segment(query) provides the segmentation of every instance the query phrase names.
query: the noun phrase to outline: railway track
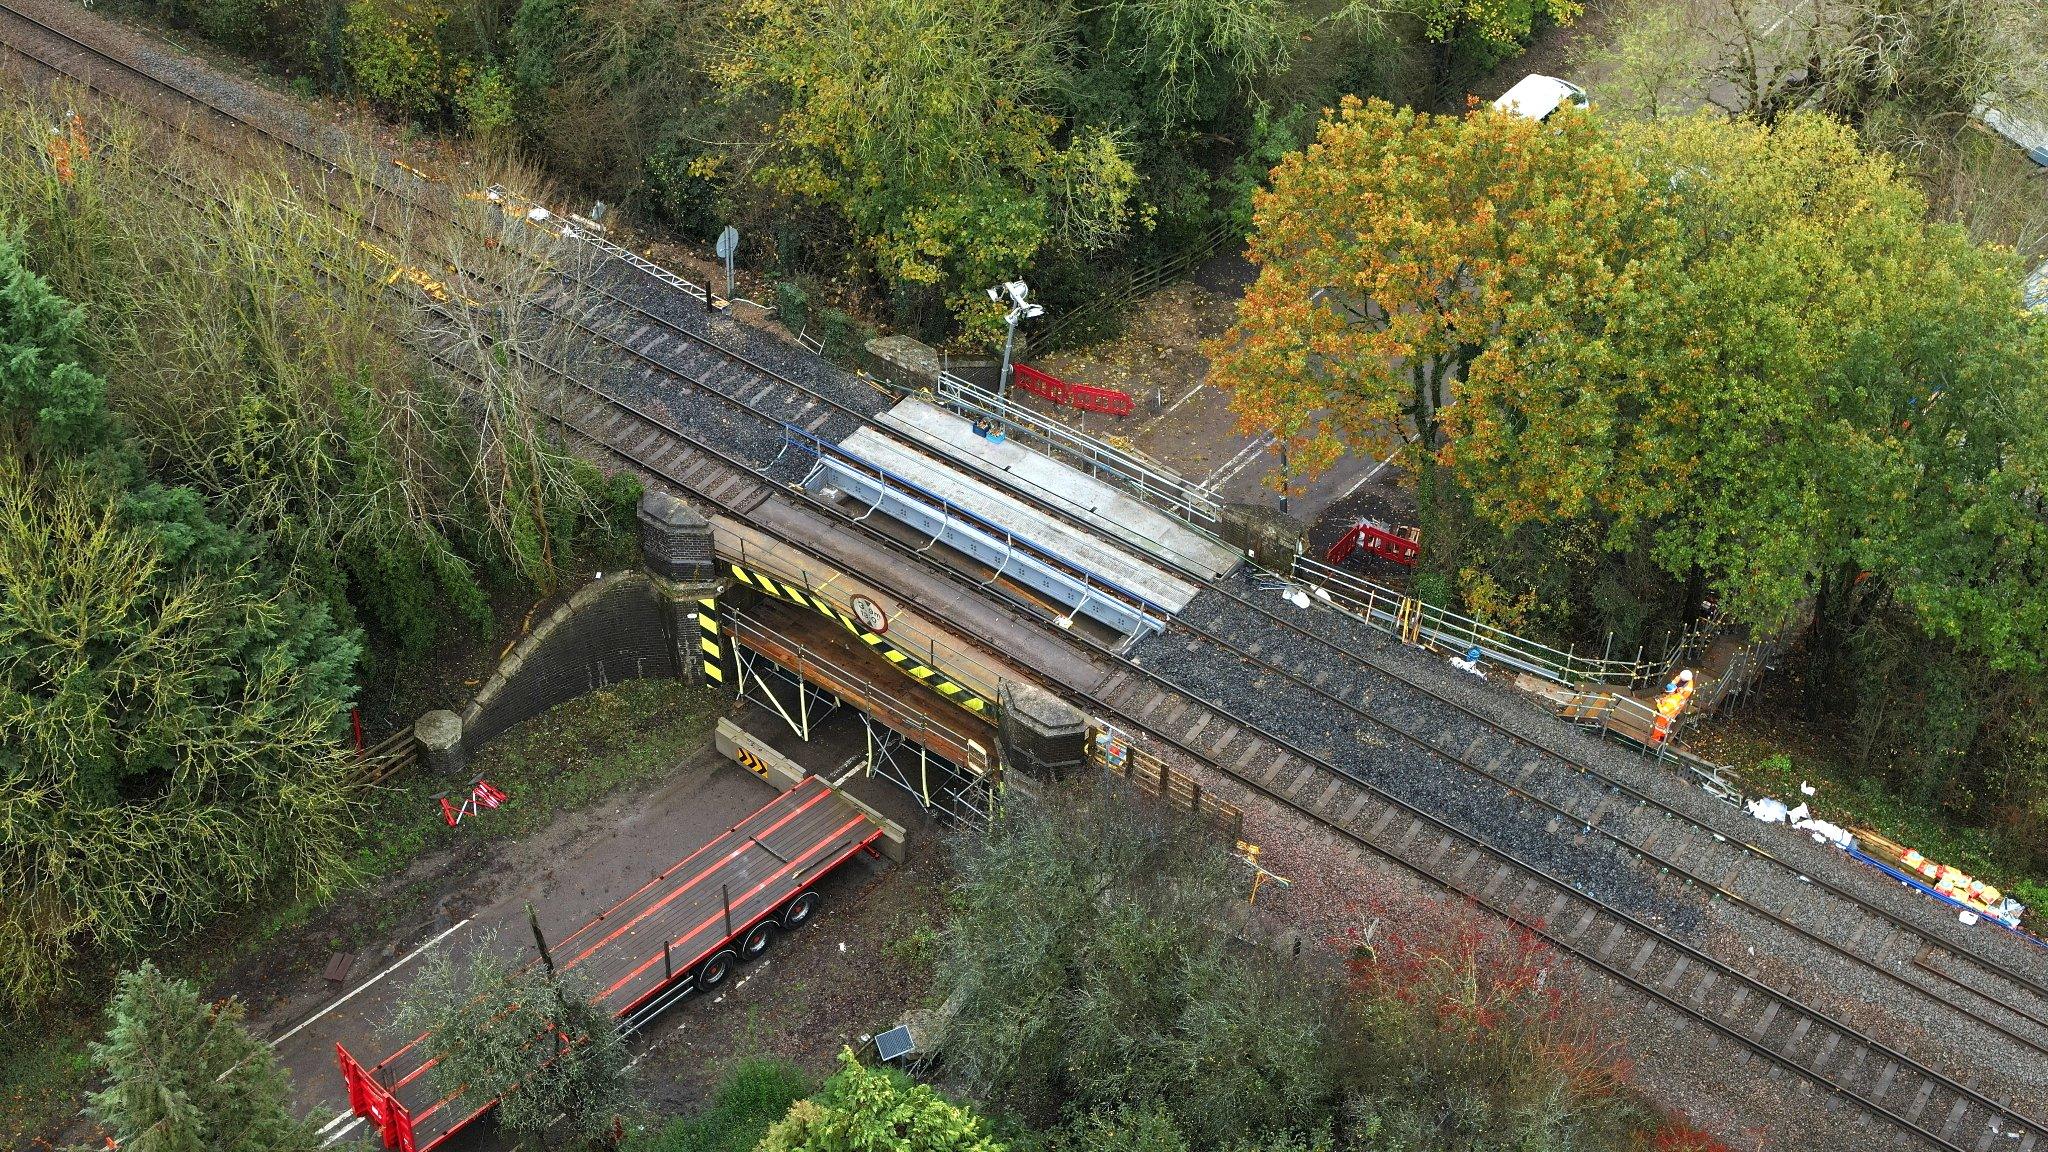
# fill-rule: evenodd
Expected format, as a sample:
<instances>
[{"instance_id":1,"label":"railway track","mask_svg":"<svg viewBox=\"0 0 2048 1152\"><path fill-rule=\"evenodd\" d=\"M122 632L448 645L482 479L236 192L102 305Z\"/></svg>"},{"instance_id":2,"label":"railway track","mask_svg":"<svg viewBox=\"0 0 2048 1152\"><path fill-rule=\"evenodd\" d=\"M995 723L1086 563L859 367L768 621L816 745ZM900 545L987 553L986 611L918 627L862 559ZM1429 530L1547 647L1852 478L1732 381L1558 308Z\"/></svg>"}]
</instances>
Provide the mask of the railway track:
<instances>
[{"instance_id":1,"label":"railway track","mask_svg":"<svg viewBox=\"0 0 2048 1152\"><path fill-rule=\"evenodd\" d=\"M1843 886L1807 871L1736 832L1680 809L1582 757L1494 719L1378 659L1353 644L1342 646L1323 628L1313 627L1220 583L1211 586L1229 606L1191 604L1176 624L1241 658L1262 638L1245 627L1254 621L1265 634L1259 667L1359 722L1408 742L1428 755L1449 760L1501 789L1500 802L1525 801L1610 843L1614 849L1696 884L1714 896L1744 907L1817 946L1876 972L2047 1059L2048 1019L2014 1002L2012 994L2048 1000L2048 989L2037 978L1864 899ZM1773 911L1768 895L1745 895L1735 884L1745 859L1754 857L1796 886L1827 898ZM2043 1030L2034 1036L1903 978L1898 970L1917 967L1990 1001L2025 1027ZM1924 962L1936 949L2010 985L1996 997ZM1363 678L1332 678L1329 671L1350 665L1366 672ZM1271 643L1275 632L1294 638L1291 647ZM1826 922L1828 934L1805 927L1808 920ZM1845 910L1860 918L1844 923L1839 917Z\"/></svg>"},{"instance_id":2,"label":"railway track","mask_svg":"<svg viewBox=\"0 0 2048 1152\"><path fill-rule=\"evenodd\" d=\"M1392 860L1521 924L1640 992L1821 1087L1939 1148L2035 1148L2042 1143L2043 1129L2009 1107L1701 951L1641 915L1602 904L1544 865L1523 860L1386 791L1291 737L1230 718L1220 707L1166 681L1098 641L1076 636L1066 639L1089 647L1094 677L1067 676L1067 688L1127 724L1239 780L1249 788L1333 830L1362 850ZM891 590L942 622L955 623L928 586L933 581L961 583L958 574L937 571L914 550L822 501L764 478L757 464L559 365L544 365L576 386L551 417L574 435L627 462L644 474L750 522L774 498L791 499L884 550L921 578ZM743 387L716 388L643 351L620 344L650 370L752 413L772 395ZM1017 627L1038 627L1040 615L1011 596L1008 608ZM1217 637L1214 642L1240 660L1259 661L1257 652ZM432 351L445 368L462 369ZM756 364L759 373L793 384ZM17 20L30 19L0 3Z\"/></svg>"}]
</instances>

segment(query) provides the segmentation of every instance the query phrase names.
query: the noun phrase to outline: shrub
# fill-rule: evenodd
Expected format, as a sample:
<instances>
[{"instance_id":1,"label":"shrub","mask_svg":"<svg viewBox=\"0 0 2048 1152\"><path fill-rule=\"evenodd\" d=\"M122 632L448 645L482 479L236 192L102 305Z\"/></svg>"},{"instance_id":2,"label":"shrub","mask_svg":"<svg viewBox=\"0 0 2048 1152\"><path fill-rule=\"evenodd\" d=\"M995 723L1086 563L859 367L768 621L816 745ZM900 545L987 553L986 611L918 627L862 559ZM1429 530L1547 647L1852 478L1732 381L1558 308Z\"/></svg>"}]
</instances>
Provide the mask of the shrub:
<instances>
[{"instance_id":1,"label":"shrub","mask_svg":"<svg viewBox=\"0 0 2048 1152\"><path fill-rule=\"evenodd\" d=\"M513 86L497 67L469 70L456 96L456 104L461 110L465 127L474 134L491 135L511 128L515 118Z\"/></svg>"},{"instance_id":2,"label":"shrub","mask_svg":"<svg viewBox=\"0 0 2048 1152\"><path fill-rule=\"evenodd\" d=\"M638 1139L630 1145L631 1152L752 1152L773 1124L787 1114L793 1104L810 1093L814 1084L800 1068L779 1059L756 1058L741 1061L728 1073L711 1105L698 1114L675 1121L659 1133Z\"/></svg>"},{"instance_id":3,"label":"shrub","mask_svg":"<svg viewBox=\"0 0 2048 1152\"><path fill-rule=\"evenodd\" d=\"M849 1050L841 1050L839 1071L826 1082L816 1098L797 1101L760 1141L756 1152L903 1152L1006 1152L1005 1146L986 1134L983 1119L925 1085L914 1084L895 1070L865 1068Z\"/></svg>"},{"instance_id":4,"label":"shrub","mask_svg":"<svg viewBox=\"0 0 2048 1152\"><path fill-rule=\"evenodd\" d=\"M1568 968L1533 934L1470 907L1460 907L1440 918L1406 914L1383 919L1404 926L1351 962L1356 1007L1365 1031L1365 1058L1354 1092L1379 1136L1394 1147L1616 1147L1625 1144L1640 1117L1625 1091L1627 1068L1616 1042L1603 1040L1579 1000Z\"/></svg>"},{"instance_id":5,"label":"shrub","mask_svg":"<svg viewBox=\"0 0 2048 1152\"><path fill-rule=\"evenodd\" d=\"M348 5L344 34L344 50L348 71L358 89L393 115L420 120L438 119L449 103L448 72L438 40L439 30L449 13L434 3L416 7L387 0L354 0Z\"/></svg>"}]
</instances>

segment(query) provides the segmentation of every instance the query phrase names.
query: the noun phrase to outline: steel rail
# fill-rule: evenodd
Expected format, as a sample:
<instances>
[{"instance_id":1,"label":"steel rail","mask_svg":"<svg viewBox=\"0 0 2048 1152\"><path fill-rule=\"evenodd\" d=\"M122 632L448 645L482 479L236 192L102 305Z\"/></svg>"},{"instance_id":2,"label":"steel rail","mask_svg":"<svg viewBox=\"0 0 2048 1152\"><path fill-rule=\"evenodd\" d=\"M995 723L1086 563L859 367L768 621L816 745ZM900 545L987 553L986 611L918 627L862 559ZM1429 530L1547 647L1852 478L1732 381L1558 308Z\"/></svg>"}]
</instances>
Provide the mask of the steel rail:
<instances>
[{"instance_id":1,"label":"steel rail","mask_svg":"<svg viewBox=\"0 0 2048 1152\"><path fill-rule=\"evenodd\" d=\"M1434 816L1389 794L1318 756L1293 746L1290 740L1259 728L1226 719L1225 728L1252 734L1254 738L1281 750L1300 762L1352 784L1384 805L1388 813L1408 813L1418 826L1425 825L1439 829L1448 841L1462 841L1501 863L1506 870L1524 873L1558 889L1560 902L1574 897L1590 904L1588 916L1605 915L1658 938L1710 971L1720 971L1737 983L1785 1003L1836 1032L1855 1038L1866 1050L1884 1053L1892 1061L1884 1083L1889 1084L1896 1067L1902 1066L1922 1076L1925 1085L1946 1087L1959 1099L1958 1110L1965 1101L1975 1103L1998 1116L2012 1116L2011 1110L1905 1057L1892 1054L1880 1044L1777 991L1667 936L1627 913L1599 904L1564 880L1454 827ZM1899 1114L1881 1101L1802 1065L1654 986L1640 980L1543 925L1542 920L1503 906L1483 893L1466 890L1459 876L1425 867L1269 787L1265 780L1254 780L1247 774L1217 765L1250 788L1337 831L1346 838L1413 869L1527 927L1620 980L1677 1009L1806 1078L1819 1082L1907 1129L1948 1148L1961 1149L1941 1134L1919 1125L1913 1118ZM584 385L603 405L634 412L637 418L659 425L672 435L717 458L731 471L725 479L738 478L742 487L753 487L762 494L751 506L758 507L774 487L757 476L752 466L711 448L696 437L595 388ZM1167 733L1144 715L1152 708L1136 709L1112 699L1112 691L1100 684L1079 694L1128 721L1134 729L1147 732L1207 763L1212 758L1183 738ZM1193 693L1169 684L1090 637L1081 637L1082 644L1110 663L1132 673L1160 695L1193 701L1206 711L1215 708ZM652 464L632 451L608 443L606 449L643 467L651 467L713 503L721 505L729 503L731 484L712 485L677 474L669 474L658 462ZM854 522L850 517L817 499L803 501L884 543L888 547L917 560L915 552L880 532ZM578 433L604 444L601 434L594 435L578 427ZM1037 623L1035 614L1024 613L1025 626ZM940 572L940 578L958 580L956 573ZM1011 597L1002 597L1015 609L1021 606ZM1953 1125L1960 1111L1954 1111L1946 1128ZM944 619L944 613L933 613L935 619ZM1923 1090L1921 1104L1923 1110L1927 1093ZM922 598L906 596L914 604ZM725 488L724 494L711 489Z\"/></svg>"},{"instance_id":2,"label":"steel rail","mask_svg":"<svg viewBox=\"0 0 2048 1152\"><path fill-rule=\"evenodd\" d=\"M1405 688L1426 695L1430 707L1459 715L1498 736L1573 771L1589 775L1640 804L1651 806L1835 897L1923 943L1939 947L2044 998L2048 998L2048 984L1946 937L1934 935L1925 925L1877 905L1833 881L1814 876L1740 834L1720 829L1659 799L1626 780L1490 716L1381 661L1337 645L1331 639L1217 581L1208 586L1233 600L1237 605L1348 662L1359 664ZM1434 739L1406 732L1409 738L1436 748Z\"/></svg>"},{"instance_id":3,"label":"steel rail","mask_svg":"<svg viewBox=\"0 0 2048 1152\"><path fill-rule=\"evenodd\" d=\"M1505 801L1523 800L1596 834L1621 853L1645 861L1831 953L1836 954L1937 1005L1949 1009L2047 1058L2048 1045L1937 994L1834 940L1750 899L1654 848L1639 845L1602 825L1600 810L1584 815L1537 793L1520 780L1510 780L1469 756L1442 748L1432 740L1349 701L1265 656L1253 655L1244 646L1184 617L1175 618L1173 627L1198 637L1222 652L1280 677L1307 695L1324 700L1366 724L1394 735L1448 766L1479 776L1502 789ZM1702 825L1700 829L1718 837L1719 833ZM1197 690L1182 688L1187 694L1200 696ZM2013 1014L2034 1019L2016 1008ZM1224 704L1211 702L1219 711Z\"/></svg>"}]
</instances>

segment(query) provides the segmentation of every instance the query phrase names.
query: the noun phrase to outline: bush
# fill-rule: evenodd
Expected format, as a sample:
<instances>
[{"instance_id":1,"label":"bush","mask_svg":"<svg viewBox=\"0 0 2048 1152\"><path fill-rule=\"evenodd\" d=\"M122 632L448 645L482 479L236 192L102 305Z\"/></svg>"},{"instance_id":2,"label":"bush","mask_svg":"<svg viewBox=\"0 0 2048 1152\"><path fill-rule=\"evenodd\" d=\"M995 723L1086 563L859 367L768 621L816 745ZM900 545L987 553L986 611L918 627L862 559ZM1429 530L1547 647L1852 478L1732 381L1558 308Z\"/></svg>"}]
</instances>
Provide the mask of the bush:
<instances>
[{"instance_id":1,"label":"bush","mask_svg":"<svg viewBox=\"0 0 2048 1152\"><path fill-rule=\"evenodd\" d=\"M1128 1104L1164 1113L1193 1141L1209 1146L1239 1135L1306 1126L1327 1116L1336 1100L1333 1070L1327 1064L1331 990L1287 963L1238 951L1228 929L1239 896L1229 860L1202 830L1172 822L1104 783L1073 789L1045 805L1014 802L986 838L963 841L958 865L961 876L939 963L938 994L959 1005L939 1052L952 1070L1043 1121L1063 1107L1099 1109Z\"/></svg>"},{"instance_id":2,"label":"bush","mask_svg":"<svg viewBox=\"0 0 2048 1152\"><path fill-rule=\"evenodd\" d=\"M795 1102L783 1119L770 1128L757 1147L757 1152L991 1152L1006 1152L1005 1146L986 1134L983 1120L968 1109L953 1103L928 1086L914 1083L891 1069L872 1069L861 1065L850 1050L841 1050L839 1071L827 1081L815 1098Z\"/></svg>"},{"instance_id":3,"label":"bush","mask_svg":"<svg viewBox=\"0 0 2048 1152\"><path fill-rule=\"evenodd\" d=\"M1388 1146L1444 1148L1625 1148L1642 1117L1625 1090L1627 1069L1615 1042L1600 1040L1598 1026L1581 1006L1569 970L1536 936L1468 906L1436 918L1404 914L1383 919L1403 926L1352 962L1354 1005L1363 1028L1363 1059L1352 1092L1362 1125Z\"/></svg>"},{"instance_id":4,"label":"bush","mask_svg":"<svg viewBox=\"0 0 2048 1152\"><path fill-rule=\"evenodd\" d=\"M728 1073L710 1106L698 1114L675 1121L659 1133L638 1138L629 1145L630 1152L752 1152L772 1125L788 1113L792 1105L813 1091L812 1081L800 1068L779 1059L755 1058L741 1061Z\"/></svg>"},{"instance_id":5,"label":"bush","mask_svg":"<svg viewBox=\"0 0 2048 1152\"><path fill-rule=\"evenodd\" d=\"M344 36L344 50L348 71L358 89L392 114L411 119L428 120L440 118L450 102L448 70L438 43L439 30L449 13L433 3L417 8L387 0L354 0L348 5Z\"/></svg>"}]
</instances>

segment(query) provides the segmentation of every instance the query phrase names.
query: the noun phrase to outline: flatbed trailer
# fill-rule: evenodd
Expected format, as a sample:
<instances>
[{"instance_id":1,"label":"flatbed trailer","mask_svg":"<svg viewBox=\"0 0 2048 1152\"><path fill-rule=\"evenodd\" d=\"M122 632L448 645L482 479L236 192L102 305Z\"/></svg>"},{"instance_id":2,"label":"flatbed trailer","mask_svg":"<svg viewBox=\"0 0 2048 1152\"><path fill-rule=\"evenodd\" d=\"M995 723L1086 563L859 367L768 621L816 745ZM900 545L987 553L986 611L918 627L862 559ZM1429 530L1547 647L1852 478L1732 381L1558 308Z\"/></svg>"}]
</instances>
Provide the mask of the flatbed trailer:
<instances>
[{"instance_id":1,"label":"flatbed trailer","mask_svg":"<svg viewBox=\"0 0 2048 1152\"><path fill-rule=\"evenodd\" d=\"M798 928L813 917L820 899L813 885L884 835L879 823L813 775L674 865L550 948L560 971L579 970L595 978L594 1001L607 1009L622 1029L635 1030L688 993L721 984L741 960L760 955L776 931ZM376 1064L365 1067L338 1042L336 1049L352 1112L378 1130L387 1150L430 1152L495 1106L495 1099L478 1103L435 1087L425 1033Z\"/></svg>"}]
</instances>

